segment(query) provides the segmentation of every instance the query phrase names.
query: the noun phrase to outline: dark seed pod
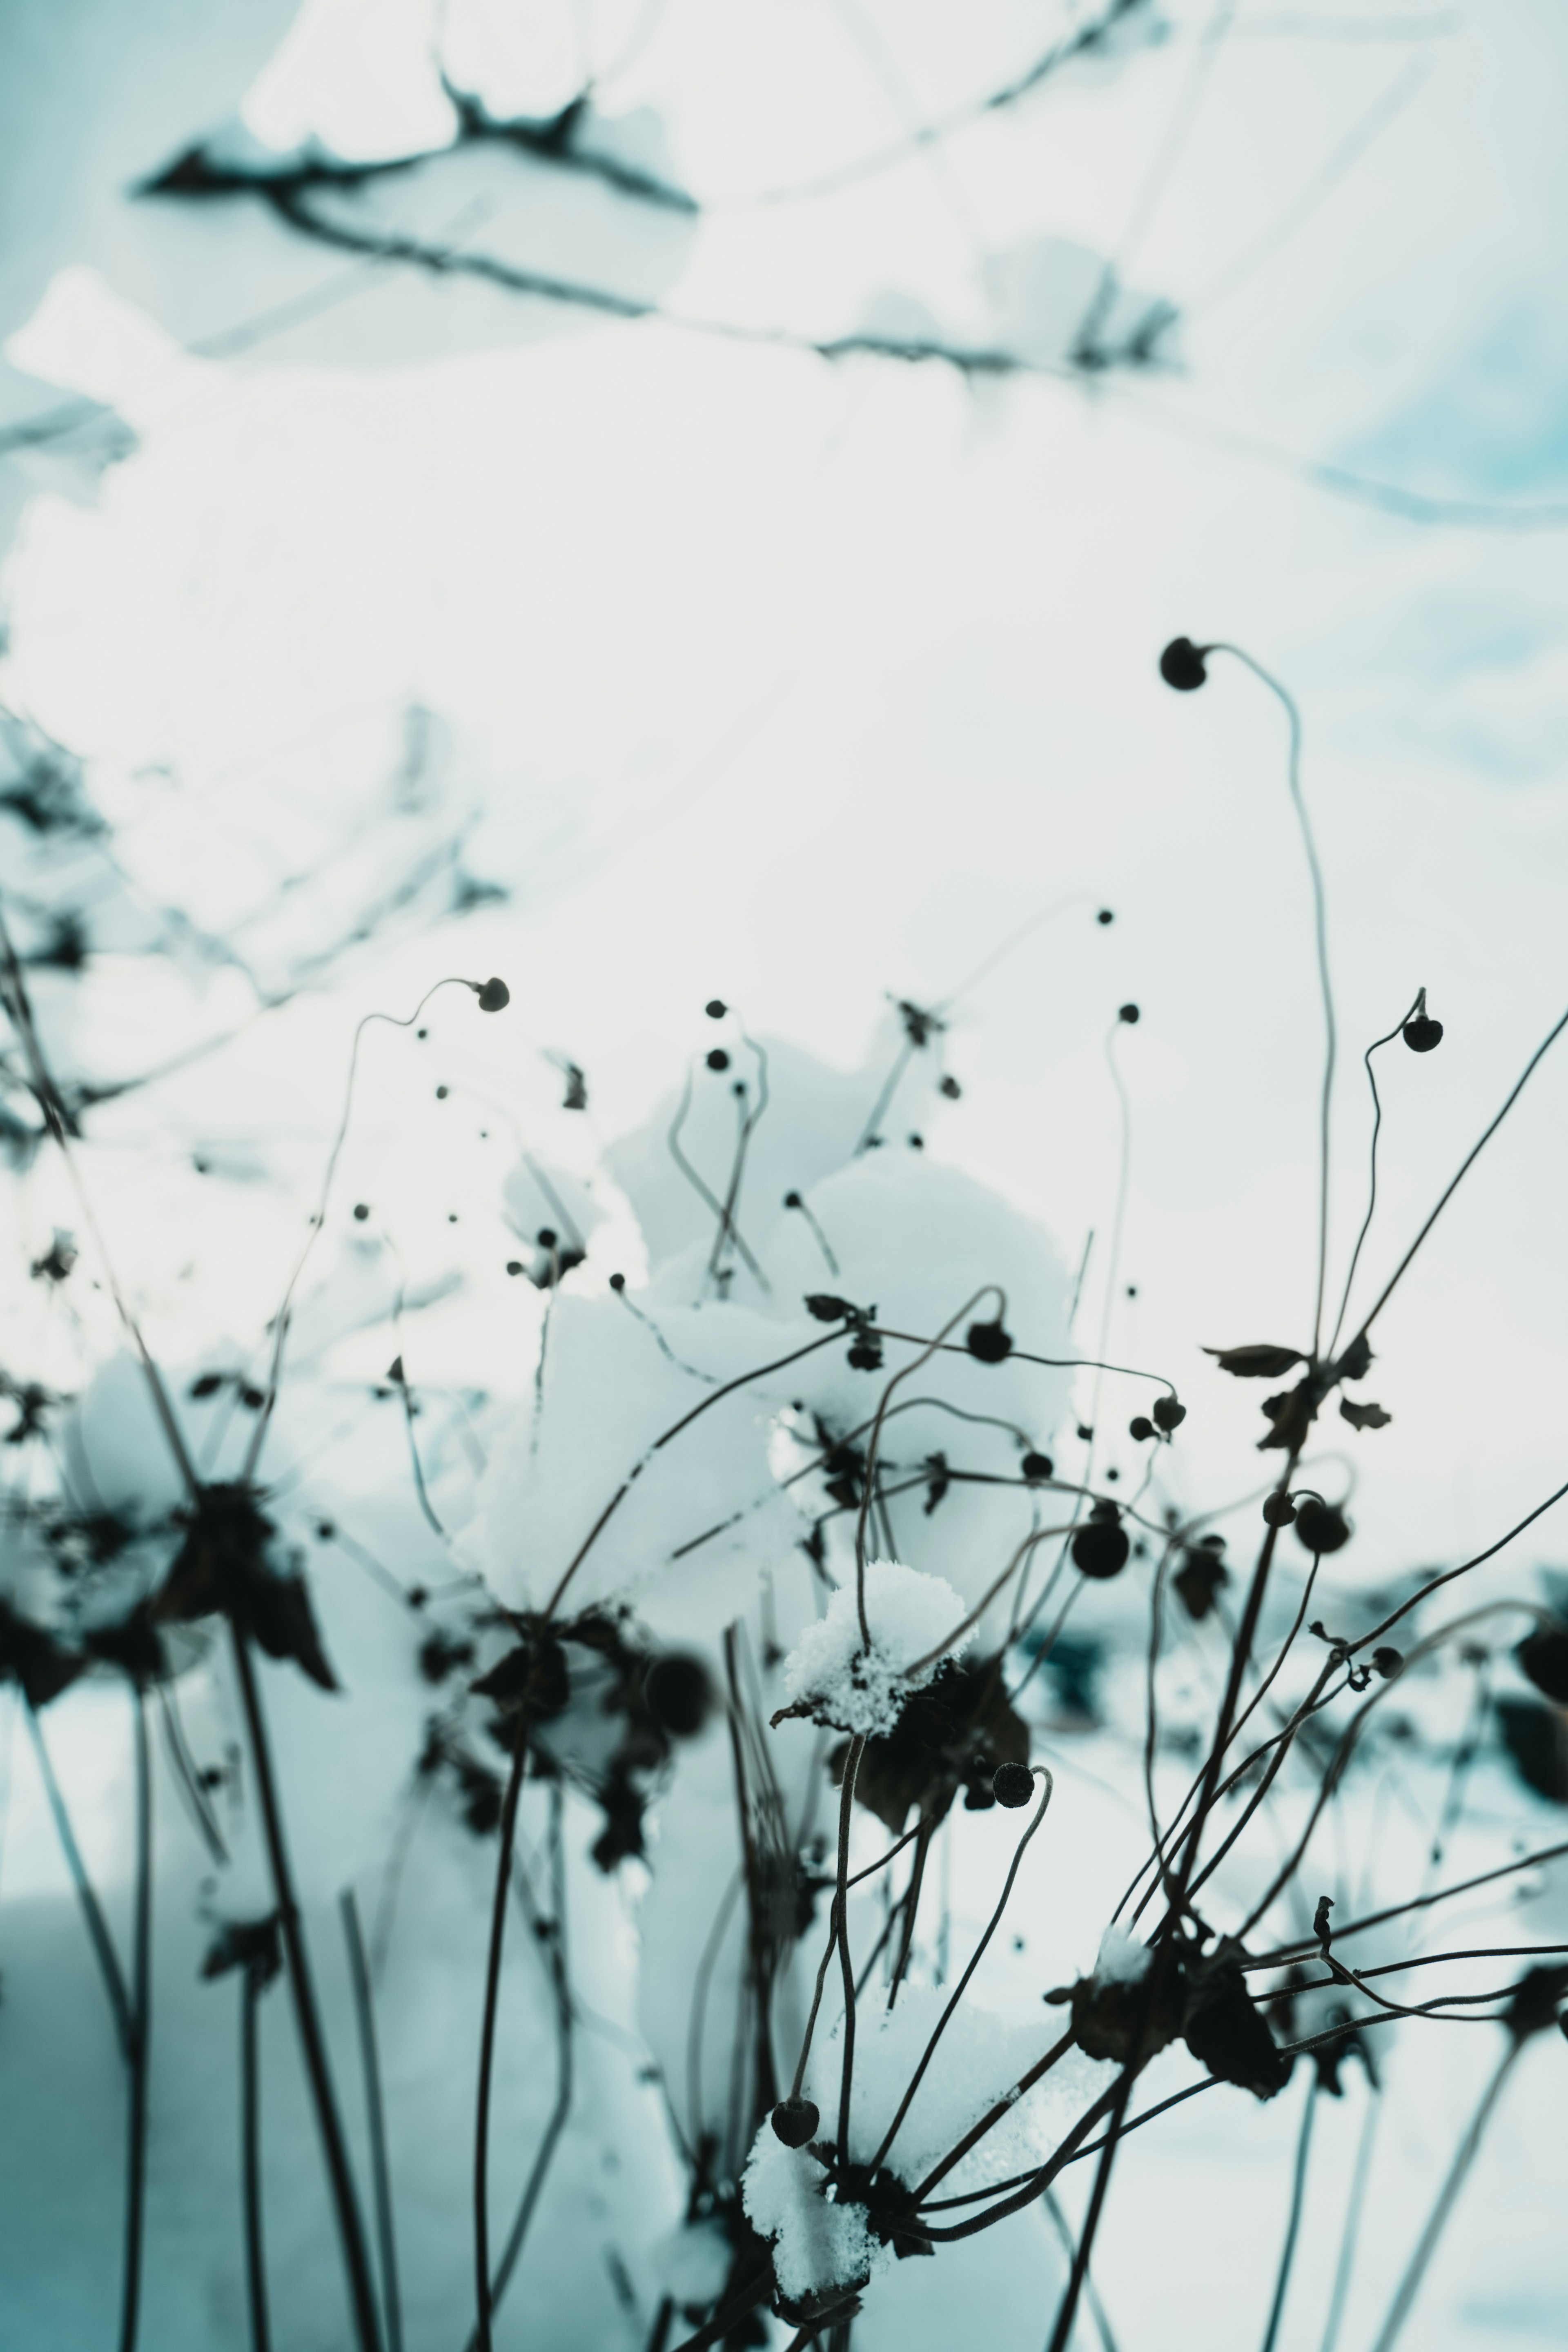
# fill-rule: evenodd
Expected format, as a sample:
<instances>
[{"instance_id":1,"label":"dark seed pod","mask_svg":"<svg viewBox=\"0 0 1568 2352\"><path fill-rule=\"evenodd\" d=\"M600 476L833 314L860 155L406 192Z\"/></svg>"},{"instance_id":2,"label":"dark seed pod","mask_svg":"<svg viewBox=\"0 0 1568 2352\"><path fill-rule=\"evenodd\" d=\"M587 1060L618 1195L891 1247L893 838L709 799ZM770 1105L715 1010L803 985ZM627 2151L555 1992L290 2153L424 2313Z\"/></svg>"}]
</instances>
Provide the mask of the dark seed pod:
<instances>
[{"instance_id":1,"label":"dark seed pod","mask_svg":"<svg viewBox=\"0 0 1568 2352\"><path fill-rule=\"evenodd\" d=\"M1299 1538L1308 1549L1319 1554L1332 1553L1342 1548L1349 1539L1352 1530L1350 1521L1340 1508L1310 1496L1303 1499L1296 1513L1295 1528Z\"/></svg>"},{"instance_id":2,"label":"dark seed pod","mask_svg":"<svg viewBox=\"0 0 1568 2352\"><path fill-rule=\"evenodd\" d=\"M1401 1671L1404 1664L1404 1655L1397 1650L1390 1646L1380 1646L1373 1651L1372 1664L1383 1679L1393 1680Z\"/></svg>"},{"instance_id":3,"label":"dark seed pod","mask_svg":"<svg viewBox=\"0 0 1568 2352\"><path fill-rule=\"evenodd\" d=\"M477 992L479 1009L487 1013L496 1013L505 1008L510 1001L509 986L500 979L492 975Z\"/></svg>"},{"instance_id":4,"label":"dark seed pod","mask_svg":"<svg viewBox=\"0 0 1568 2352\"><path fill-rule=\"evenodd\" d=\"M1267 1525L1276 1528L1282 1528L1292 1524L1297 1518L1297 1508L1288 1492L1276 1491L1265 1497L1262 1507L1262 1516Z\"/></svg>"},{"instance_id":5,"label":"dark seed pod","mask_svg":"<svg viewBox=\"0 0 1568 2352\"><path fill-rule=\"evenodd\" d=\"M1408 1049L1423 1055L1432 1050L1440 1043L1444 1034L1443 1024L1429 1016L1423 1014L1414 1017L1404 1025L1402 1034Z\"/></svg>"},{"instance_id":6,"label":"dark seed pod","mask_svg":"<svg viewBox=\"0 0 1568 2352\"><path fill-rule=\"evenodd\" d=\"M1154 1424L1147 1416L1136 1415L1130 1421L1129 1433L1134 1441L1142 1443L1154 1436Z\"/></svg>"},{"instance_id":7,"label":"dark seed pod","mask_svg":"<svg viewBox=\"0 0 1568 2352\"><path fill-rule=\"evenodd\" d=\"M940 1082L938 1090L944 1098L951 1100L956 1100L960 1098L962 1091L961 1086L955 1077L950 1074L944 1076Z\"/></svg>"},{"instance_id":8,"label":"dark seed pod","mask_svg":"<svg viewBox=\"0 0 1568 2352\"><path fill-rule=\"evenodd\" d=\"M708 1017L716 1021L725 1017L729 1008L721 999L714 998L707 1002L704 1009Z\"/></svg>"},{"instance_id":9,"label":"dark seed pod","mask_svg":"<svg viewBox=\"0 0 1568 2352\"><path fill-rule=\"evenodd\" d=\"M1032 1484L1047 1481L1054 1475L1054 1465L1050 1456L1032 1450L1023 1455L1021 1466L1022 1475L1026 1481Z\"/></svg>"},{"instance_id":10,"label":"dark seed pod","mask_svg":"<svg viewBox=\"0 0 1568 2352\"><path fill-rule=\"evenodd\" d=\"M1174 1395L1161 1395L1153 1402L1151 1410L1154 1423L1168 1435L1185 1419L1187 1410Z\"/></svg>"},{"instance_id":11,"label":"dark seed pod","mask_svg":"<svg viewBox=\"0 0 1568 2352\"><path fill-rule=\"evenodd\" d=\"M370 1214L369 1204L363 1202L354 1204L353 1213L355 1220L362 1223L367 1220Z\"/></svg>"},{"instance_id":12,"label":"dark seed pod","mask_svg":"<svg viewBox=\"0 0 1568 2352\"><path fill-rule=\"evenodd\" d=\"M1114 919L1113 910L1107 908L1102 908L1097 911L1096 921L1100 926L1109 926Z\"/></svg>"},{"instance_id":13,"label":"dark seed pod","mask_svg":"<svg viewBox=\"0 0 1568 2352\"><path fill-rule=\"evenodd\" d=\"M1202 687L1206 679L1206 669L1204 651L1198 648L1186 636L1178 636L1167 645L1160 656L1159 668L1163 681L1175 691L1191 692Z\"/></svg>"},{"instance_id":14,"label":"dark seed pod","mask_svg":"<svg viewBox=\"0 0 1568 2352\"><path fill-rule=\"evenodd\" d=\"M1131 1549L1127 1533L1120 1523L1120 1515L1114 1504L1107 1502L1095 1505L1090 1519L1075 1532L1070 1550L1074 1564L1085 1576L1097 1580L1111 1580L1124 1569Z\"/></svg>"},{"instance_id":15,"label":"dark seed pod","mask_svg":"<svg viewBox=\"0 0 1568 2352\"><path fill-rule=\"evenodd\" d=\"M847 1361L853 1369L873 1372L882 1368L883 1352L880 1340L874 1336L862 1331L858 1336L847 1351Z\"/></svg>"},{"instance_id":16,"label":"dark seed pod","mask_svg":"<svg viewBox=\"0 0 1568 2352\"><path fill-rule=\"evenodd\" d=\"M1000 1362L1012 1351L1014 1341L998 1318L988 1322L976 1322L969 1327L966 1336L966 1344L970 1352L981 1361L993 1364Z\"/></svg>"},{"instance_id":17,"label":"dark seed pod","mask_svg":"<svg viewBox=\"0 0 1568 2352\"><path fill-rule=\"evenodd\" d=\"M1005 1808L1017 1810L1028 1804L1034 1793L1034 1777L1027 1765L1016 1761L1005 1761L996 1768L991 1784L996 1801Z\"/></svg>"},{"instance_id":18,"label":"dark seed pod","mask_svg":"<svg viewBox=\"0 0 1568 2352\"><path fill-rule=\"evenodd\" d=\"M1560 1626L1542 1626L1531 1633L1515 1650L1515 1659L1527 1678L1549 1698L1561 1705L1568 1705L1568 1631Z\"/></svg>"},{"instance_id":19,"label":"dark seed pod","mask_svg":"<svg viewBox=\"0 0 1568 2352\"><path fill-rule=\"evenodd\" d=\"M671 1652L656 1658L647 1670L643 1688L649 1710L664 1730L676 1738L692 1738L702 1728L712 1706L712 1691L709 1675L701 1660L689 1653Z\"/></svg>"},{"instance_id":20,"label":"dark seed pod","mask_svg":"<svg viewBox=\"0 0 1568 2352\"><path fill-rule=\"evenodd\" d=\"M773 2108L771 2116L772 2127L777 2138L788 2147L798 2148L805 2146L814 2138L820 2123L820 2111L815 2103L805 2098L791 2096L781 2100Z\"/></svg>"},{"instance_id":21,"label":"dark seed pod","mask_svg":"<svg viewBox=\"0 0 1568 2352\"><path fill-rule=\"evenodd\" d=\"M608 1278L610 1289L620 1294L625 1289L626 1280L624 1274L618 1272L611 1274Z\"/></svg>"},{"instance_id":22,"label":"dark seed pod","mask_svg":"<svg viewBox=\"0 0 1568 2352\"><path fill-rule=\"evenodd\" d=\"M709 1069L717 1072L722 1072L730 1066L730 1056L727 1051L720 1046L709 1051L706 1056L706 1064Z\"/></svg>"},{"instance_id":23,"label":"dark seed pod","mask_svg":"<svg viewBox=\"0 0 1568 2352\"><path fill-rule=\"evenodd\" d=\"M1129 1025L1135 1025L1141 1018L1140 1007L1135 1003L1129 1002L1119 1007L1118 1018L1121 1023Z\"/></svg>"}]
</instances>

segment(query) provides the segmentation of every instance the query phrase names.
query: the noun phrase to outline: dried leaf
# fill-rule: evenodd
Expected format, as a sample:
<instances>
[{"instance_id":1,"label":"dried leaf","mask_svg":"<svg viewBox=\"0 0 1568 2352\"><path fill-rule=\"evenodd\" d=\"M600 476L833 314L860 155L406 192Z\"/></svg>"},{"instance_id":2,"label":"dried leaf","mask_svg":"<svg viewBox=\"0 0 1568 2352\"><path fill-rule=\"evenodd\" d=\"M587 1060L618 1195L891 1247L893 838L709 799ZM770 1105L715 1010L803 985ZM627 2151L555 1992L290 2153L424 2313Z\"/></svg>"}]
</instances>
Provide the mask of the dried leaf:
<instances>
[{"instance_id":1,"label":"dried leaf","mask_svg":"<svg viewBox=\"0 0 1568 2352\"><path fill-rule=\"evenodd\" d=\"M1360 1404L1342 1395L1339 1407L1341 1417L1356 1429L1377 1429L1389 1425L1393 1416L1379 1404L1369 1401Z\"/></svg>"},{"instance_id":2,"label":"dried leaf","mask_svg":"<svg viewBox=\"0 0 1568 2352\"><path fill-rule=\"evenodd\" d=\"M1245 1379L1271 1379L1282 1376L1306 1359L1301 1350L1264 1343L1226 1349L1206 1348L1203 1350L1215 1358L1221 1369L1235 1377Z\"/></svg>"}]
</instances>

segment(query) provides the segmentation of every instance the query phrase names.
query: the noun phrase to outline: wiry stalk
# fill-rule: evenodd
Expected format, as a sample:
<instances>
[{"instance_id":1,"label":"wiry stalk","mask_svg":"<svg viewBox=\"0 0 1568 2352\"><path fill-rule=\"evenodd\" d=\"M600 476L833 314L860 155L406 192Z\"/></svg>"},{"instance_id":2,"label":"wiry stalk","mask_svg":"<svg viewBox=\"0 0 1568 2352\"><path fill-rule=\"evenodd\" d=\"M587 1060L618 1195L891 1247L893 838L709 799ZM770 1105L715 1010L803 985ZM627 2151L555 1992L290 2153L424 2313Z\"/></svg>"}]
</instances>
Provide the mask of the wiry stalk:
<instances>
[{"instance_id":1,"label":"wiry stalk","mask_svg":"<svg viewBox=\"0 0 1568 2352\"><path fill-rule=\"evenodd\" d=\"M373 2276L346 2146L335 2098L288 1853L259 1692L246 1633L231 1622L232 1648L257 1780L263 1827L300 2039L331 2187L359 2352L382 2352Z\"/></svg>"}]
</instances>

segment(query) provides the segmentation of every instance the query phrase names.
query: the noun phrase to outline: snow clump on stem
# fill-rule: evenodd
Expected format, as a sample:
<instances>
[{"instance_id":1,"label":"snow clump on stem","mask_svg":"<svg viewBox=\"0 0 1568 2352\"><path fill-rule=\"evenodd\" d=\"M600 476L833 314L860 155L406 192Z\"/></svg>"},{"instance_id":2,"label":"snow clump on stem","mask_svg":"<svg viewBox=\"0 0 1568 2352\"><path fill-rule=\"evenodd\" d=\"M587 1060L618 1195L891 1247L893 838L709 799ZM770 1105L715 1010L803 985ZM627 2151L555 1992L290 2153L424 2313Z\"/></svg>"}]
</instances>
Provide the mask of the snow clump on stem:
<instances>
[{"instance_id":1,"label":"snow clump on stem","mask_svg":"<svg viewBox=\"0 0 1568 2352\"><path fill-rule=\"evenodd\" d=\"M866 1564L864 1584L866 1617L871 1637L868 1649L863 1643L855 1586L847 1582L833 1594L825 1615L805 1631L783 1665L783 1685L790 1704L781 1714L800 1715L858 1737L885 1737L894 1729L907 1700L933 1679L943 1664L973 1638L973 1627L954 1637L965 1616L964 1603L945 1580L891 1561L875 1560Z\"/></svg>"}]
</instances>

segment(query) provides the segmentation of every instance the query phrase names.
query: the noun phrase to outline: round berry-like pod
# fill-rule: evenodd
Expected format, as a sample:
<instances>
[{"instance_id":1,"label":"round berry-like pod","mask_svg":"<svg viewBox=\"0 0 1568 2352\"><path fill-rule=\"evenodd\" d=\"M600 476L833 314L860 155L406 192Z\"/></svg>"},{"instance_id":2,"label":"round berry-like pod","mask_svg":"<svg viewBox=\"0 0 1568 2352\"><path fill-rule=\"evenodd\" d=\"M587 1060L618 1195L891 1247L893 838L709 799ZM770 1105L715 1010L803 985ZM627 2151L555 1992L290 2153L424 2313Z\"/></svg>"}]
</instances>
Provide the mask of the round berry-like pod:
<instances>
[{"instance_id":1,"label":"round berry-like pod","mask_svg":"<svg viewBox=\"0 0 1568 2352\"><path fill-rule=\"evenodd\" d=\"M1151 1409L1152 1420L1162 1431L1169 1434L1185 1419L1187 1410L1173 1394L1161 1396L1155 1399Z\"/></svg>"},{"instance_id":2,"label":"round berry-like pod","mask_svg":"<svg viewBox=\"0 0 1568 2352\"><path fill-rule=\"evenodd\" d=\"M1034 1775L1026 1765L1016 1761L1005 1761L997 1767L992 1780L992 1789L997 1802L1007 1809L1017 1810L1028 1804L1034 1793Z\"/></svg>"},{"instance_id":3,"label":"round berry-like pod","mask_svg":"<svg viewBox=\"0 0 1568 2352\"><path fill-rule=\"evenodd\" d=\"M708 1001L704 1008L708 1017L716 1021L725 1018L728 1009L726 1003L718 997Z\"/></svg>"},{"instance_id":4,"label":"round berry-like pod","mask_svg":"<svg viewBox=\"0 0 1568 2352\"><path fill-rule=\"evenodd\" d=\"M1296 1512L1295 1528L1298 1538L1308 1549L1319 1554L1336 1552L1349 1540L1352 1531L1351 1523L1341 1508L1310 1496L1303 1499Z\"/></svg>"},{"instance_id":5,"label":"round berry-like pod","mask_svg":"<svg viewBox=\"0 0 1568 2352\"><path fill-rule=\"evenodd\" d=\"M505 1008L511 999L509 986L499 977L491 976L477 992L479 1010L492 1013Z\"/></svg>"},{"instance_id":6,"label":"round berry-like pod","mask_svg":"<svg viewBox=\"0 0 1568 2352\"><path fill-rule=\"evenodd\" d=\"M820 2111L815 2103L803 2097L792 2096L779 2100L771 2112L772 2127L777 2138L788 2147L798 2148L805 2146L812 2140L820 2125Z\"/></svg>"},{"instance_id":7,"label":"round berry-like pod","mask_svg":"<svg viewBox=\"0 0 1568 2352\"><path fill-rule=\"evenodd\" d=\"M1440 1043L1444 1034L1443 1024L1429 1016L1423 1014L1415 1017L1404 1024L1402 1034L1408 1049L1419 1054L1430 1052Z\"/></svg>"},{"instance_id":8,"label":"round berry-like pod","mask_svg":"<svg viewBox=\"0 0 1568 2352\"><path fill-rule=\"evenodd\" d=\"M1179 636L1165 646L1159 661L1160 675L1166 684L1176 691L1190 692L1201 688L1206 680L1206 669L1204 653L1185 636Z\"/></svg>"},{"instance_id":9,"label":"round berry-like pod","mask_svg":"<svg viewBox=\"0 0 1568 2352\"><path fill-rule=\"evenodd\" d=\"M717 1047L709 1051L705 1058L708 1068L715 1072L722 1072L730 1067L730 1055L723 1047Z\"/></svg>"},{"instance_id":10,"label":"round berry-like pod","mask_svg":"<svg viewBox=\"0 0 1568 2352\"><path fill-rule=\"evenodd\" d=\"M1292 1524L1297 1518L1297 1508L1289 1492L1276 1491L1265 1497L1262 1507L1262 1516L1267 1525L1276 1528L1282 1528Z\"/></svg>"},{"instance_id":11,"label":"round berry-like pod","mask_svg":"<svg viewBox=\"0 0 1568 2352\"><path fill-rule=\"evenodd\" d=\"M1129 1433L1134 1441L1142 1443L1154 1435L1154 1423L1145 1415L1136 1415L1130 1421Z\"/></svg>"},{"instance_id":12,"label":"round berry-like pod","mask_svg":"<svg viewBox=\"0 0 1568 2352\"><path fill-rule=\"evenodd\" d=\"M1041 1483L1050 1480L1054 1475L1054 1463L1049 1455L1032 1450L1024 1454L1021 1465L1022 1476L1030 1484Z\"/></svg>"},{"instance_id":13,"label":"round berry-like pod","mask_svg":"<svg viewBox=\"0 0 1568 2352\"><path fill-rule=\"evenodd\" d=\"M970 1326L966 1335L966 1344L970 1352L983 1362L994 1364L1002 1361L1012 1351L1013 1340L998 1318L989 1321L977 1321Z\"/></svg>"},{"instance_id":14,"label":"round berry-like pod","mask_svg":"<svg viewBox=\"0 0 1568 2352\"><path fill-rule=\"evenodd\" d=\"M702 1727L710 1711L713 1695L708 1672L701 1659L689 1653L672 1651L657 1657L647 1669L644 1684L646 1701L657 1723L674 1738L694 1737Z\"/></svg>"},{"instance_id":15,"label":"round berry-like pod","mask_svg":"<svg viewBox=\"0 0 1568 2352\"><path fill-rule=\"evenodd\" d=\"M1373 1667L1384 1679L1392 1680L1402 1671L1404 1664L1403 1654L1392 1646L1381 1646L1373 1650L1372 1660Z\"/></svg>"},{"instance_id":16,"label":"round berry-like pod","mask_svg":"<svg viewBox=\"0 0 1568 2352\"><path fill-rule=\"evenodd\" d=\"M1116 1577L1126 1565L1131 1550L1129 1537L1114 1514L1114 1507L1110 1507L1112 1516L1098 1516L1102 1507L1097 1507L1097 1515L1075 1532L1070 1551L1075 1565L1085 1576L1097 1580L1106 1580Z\"/></svg>"}]
</instances>

